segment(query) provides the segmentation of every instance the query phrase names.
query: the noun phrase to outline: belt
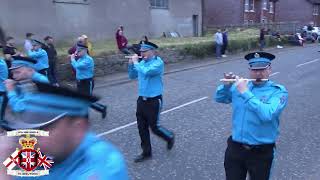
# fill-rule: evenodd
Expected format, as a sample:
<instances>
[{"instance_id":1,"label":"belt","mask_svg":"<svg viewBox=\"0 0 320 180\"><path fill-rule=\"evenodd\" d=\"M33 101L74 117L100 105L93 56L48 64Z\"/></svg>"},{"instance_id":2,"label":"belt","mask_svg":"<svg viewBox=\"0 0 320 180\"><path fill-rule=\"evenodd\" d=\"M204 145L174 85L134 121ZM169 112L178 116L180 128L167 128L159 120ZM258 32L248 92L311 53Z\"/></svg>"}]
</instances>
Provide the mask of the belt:
<instances>
[{"instance_id":1,"label":"belt","mask_svg":"<svg viewBox=\"0 0 320 180\"><path fill-rule=\"evenodd\" d=\"M143 101L154 100L158 99L162 99L162 95L157 95L159 96L152 97L138 96L140 97L137 99L142 99Z\"/></svg>"},{"instance_id":2,"label":"belt","mask_svg":"<svg viewBox=\"0 0 320 180\"><path fill-rule=\"evenodd\" d=\"M267 144L251 145L247 144L234 141L233 142L231 135L228 140L228 141L234 145L241 147L247 150L262 149L266 149L271 148L271 149L275 147L275 143Z\"/></svg>"}]
</instances>

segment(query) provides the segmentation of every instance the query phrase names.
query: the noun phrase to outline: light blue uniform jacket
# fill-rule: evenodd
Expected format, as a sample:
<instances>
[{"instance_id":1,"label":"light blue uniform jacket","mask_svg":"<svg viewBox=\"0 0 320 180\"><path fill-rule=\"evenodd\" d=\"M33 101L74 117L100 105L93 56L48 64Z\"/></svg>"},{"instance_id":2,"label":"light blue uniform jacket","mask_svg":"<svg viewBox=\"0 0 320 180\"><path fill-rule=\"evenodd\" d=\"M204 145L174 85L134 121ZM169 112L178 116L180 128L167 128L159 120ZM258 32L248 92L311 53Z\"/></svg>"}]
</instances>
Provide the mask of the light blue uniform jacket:
<instances>
[{"instance_id":1,"label":"light blue uniform jacket","mask_svg":"<svg viewBox=\"0 0 320 180\"><path fill-rule=\"evenodd\" d=\"M49 175L37 177L37 179L42 180L91 180L89 179L98 180L128 180L128 174L126 165L124 159L122 155L113 145L108 142L103 141L98 138L92 133L87 133L81 143L69 157L60 164L53 164L52 168L49 169ZM15 178L18 179L34 179L33 178L26 178Z\"/></svg>"},{"instance_id":2,"label":"light blue uniform jacket","mask_svg":"<svg viewBox=\"0 0 320 180\"><path fill-rule=\"evenodd\" d=\"M128 65L128 74L130 79L138 79L139 90L138 88L138 90L139 96L148 97L155 97L159 95L162 95L163 91L163 83L162 78L164 71L164 63L160 57L154 56L154 57L148 60L142 60L141 62Z\"/></svg>"},{"instance_id":3,"label":"light blue uniform jacket","mask_svg":"<svg viewBox=\"0 0 320 180\"><path fill-rule=\"evenodd\" d=\"M91 78L93 78L94 74L94 62L92 58L88 55L85 55L77 60L73 59L72 58L71 63L73 67L76 71L76 78L77 80L81 80Z\"/></svg>"},{"instance_id":4,"label":"light blue uniform jacket","mask_svg":"<svg viewBox=\"0 0 320 180\"><path fill-rule=\"evenodd\" d=\"M28 51L28 56L31 58L35 59L37 62L34 66L35 70L38 71L44 69L49 68L48 56L46 51L40 48L36 51Z\"/></svg>"},{"instance_id":5,"label":"light blue uniform jacket","mask_svg":"<svg viewBox=\"0 0 320 180\"><path fill-rule=\"evenodd\" d=\"M284 86L275 83L271 81L267 81L265 84L257 86L250 81L248 85L248 90L241 95L234 84L228 88L227 86L221 85L217 88L215 95L215 101L221 103L232 104L233 113L232 118L232 139L238 142L253 145L275 143L276 140L279 134L279 122L281 113L286 106L288 98L288 93Z\"/></svg>"}]
</instances>

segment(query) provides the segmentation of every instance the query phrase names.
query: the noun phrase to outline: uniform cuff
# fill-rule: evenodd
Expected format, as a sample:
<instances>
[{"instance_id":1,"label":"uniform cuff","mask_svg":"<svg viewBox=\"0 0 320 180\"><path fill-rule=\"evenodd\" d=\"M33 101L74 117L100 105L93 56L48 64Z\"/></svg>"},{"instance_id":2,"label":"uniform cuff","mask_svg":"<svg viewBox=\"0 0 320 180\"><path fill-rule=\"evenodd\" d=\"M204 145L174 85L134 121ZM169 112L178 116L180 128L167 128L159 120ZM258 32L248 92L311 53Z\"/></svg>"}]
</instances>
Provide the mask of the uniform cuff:
<instances>
[{"instance_id":1,"label":"uniform cuff","mask_svg":"<svg viewBox=\"0 0 320 180\"><path fill-rule=\"evenodd\" d=\"M9 99L12 97L17 95L16 92L17 91L12 90L14 91L8 91L7 95Z\"/></svg>"}]
</instances>

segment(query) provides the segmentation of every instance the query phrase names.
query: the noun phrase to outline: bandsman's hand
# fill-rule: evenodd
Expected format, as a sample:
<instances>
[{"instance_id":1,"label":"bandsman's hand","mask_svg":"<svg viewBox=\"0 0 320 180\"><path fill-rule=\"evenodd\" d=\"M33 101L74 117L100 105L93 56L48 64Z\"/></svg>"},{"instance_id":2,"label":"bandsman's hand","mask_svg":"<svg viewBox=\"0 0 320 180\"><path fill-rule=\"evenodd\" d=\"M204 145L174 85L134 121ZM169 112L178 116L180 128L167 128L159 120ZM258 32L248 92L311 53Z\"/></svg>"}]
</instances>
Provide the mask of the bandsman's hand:
<instances>
[{"instance_id":1,"label":"bandsman's hand","mask_svg":"<svg viewBox=\"0 0 320 180\"><path fill-rule=\"evenodd\" d=\"M70 56L70 60L75 59L75 54L71 54Z\"/></svg>"},{"instance_id":2,"label":"bandsman's hand","mask_svg":"<svg viewBox=\"0 0 320 180\"><path fill-rule=\"evenodd\" d=\"M234 72L230 72L228 73L224 73L224 78L227 79L234 79L237 77L232 73ZM232 82L222 82L225 84L223 85L230 86L234 83Z\"/></svg>"},{"instance_id":3,"label":"bandsman's hand","mask_svg":"<svg viewBox=\"0 0 320 180\"><path fill-rule=\"evenodd\" d=\"M246 91L248 90L248 80L246 79L241 78L243 77L239 78L237 75L236 77L236 81L235 85L236 85L238 91L242 94Z\"/></svg>"},{"instance_id":4,"label":"bandsman's hand","mask_svg":"<svg viewBox=\"0 0 320 180\"><path fill-rule=\"evenodd\" d=\"M5 86L7 91L13 91L14 90L16 85L16 81L15 81L11 79L8 79L4 81Z\"/></svg>"},{"instance_id":5,"label":"bandsman's hand","mask_svg":"<svg viewBox=\"0 0 320 180\"><path fill-rule=\"evenodd\" d=\"M137 63L139 58L140 57L136 54L135 54L131 57L131 61L134 63Z\"/></svg>"}]
</instances>

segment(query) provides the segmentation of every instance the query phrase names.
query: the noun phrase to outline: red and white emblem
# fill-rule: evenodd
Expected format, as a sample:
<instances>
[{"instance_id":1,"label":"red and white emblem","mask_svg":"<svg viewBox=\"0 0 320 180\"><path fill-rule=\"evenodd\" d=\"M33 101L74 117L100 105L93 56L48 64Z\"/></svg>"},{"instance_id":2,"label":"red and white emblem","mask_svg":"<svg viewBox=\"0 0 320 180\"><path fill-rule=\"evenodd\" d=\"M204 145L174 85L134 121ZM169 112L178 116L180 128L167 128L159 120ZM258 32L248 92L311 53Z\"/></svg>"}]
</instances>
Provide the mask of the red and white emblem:
<instances>
[{"instance_id":1,"label":"red and white emblem","mask_svg":"<svg viewBox=\"0 0 320 180\"><path fill-rule=\"evenodd\" d=\"M39 156L37 151L33 149L23 149L19 152L18 157L18 163L19 167L27 171L32 171L37 167L38 163L38 158Z\"/></svg>"}]
</instances>

